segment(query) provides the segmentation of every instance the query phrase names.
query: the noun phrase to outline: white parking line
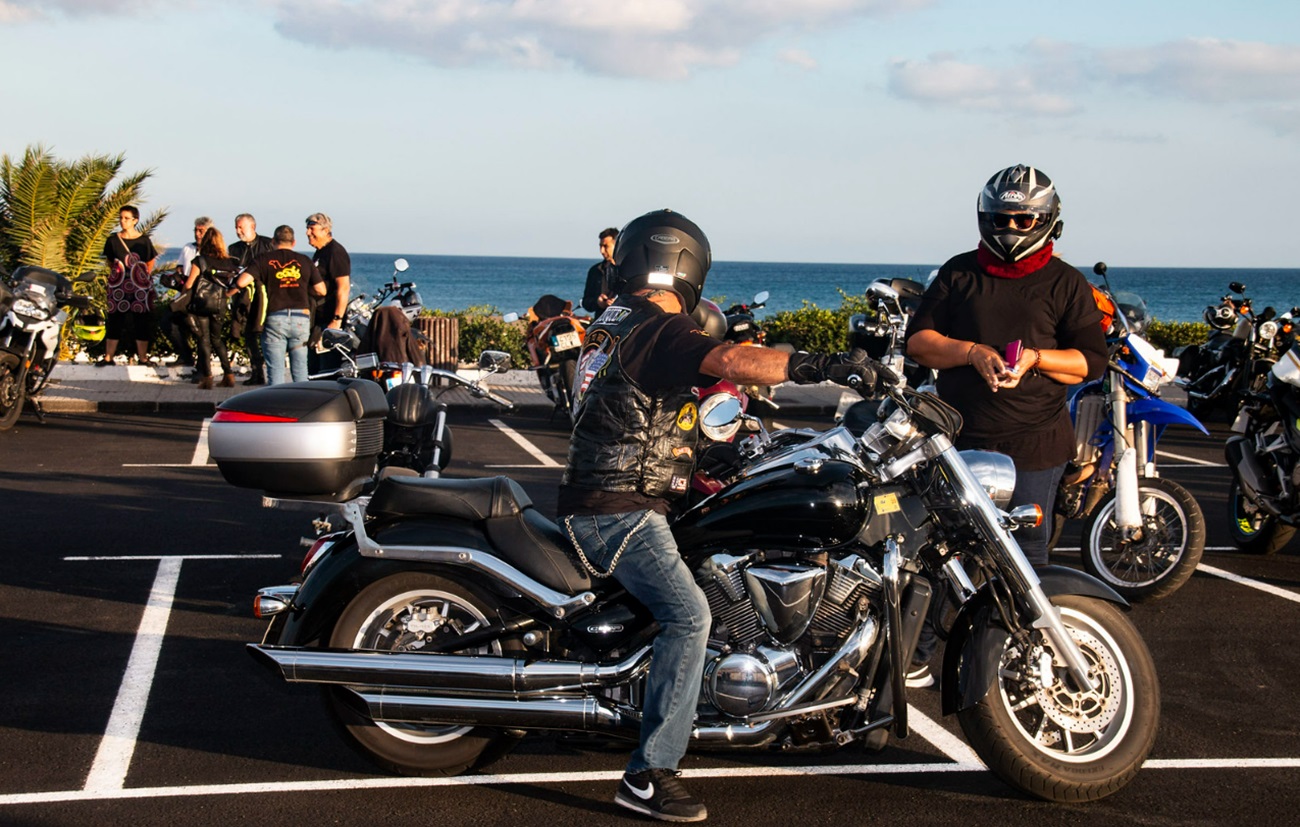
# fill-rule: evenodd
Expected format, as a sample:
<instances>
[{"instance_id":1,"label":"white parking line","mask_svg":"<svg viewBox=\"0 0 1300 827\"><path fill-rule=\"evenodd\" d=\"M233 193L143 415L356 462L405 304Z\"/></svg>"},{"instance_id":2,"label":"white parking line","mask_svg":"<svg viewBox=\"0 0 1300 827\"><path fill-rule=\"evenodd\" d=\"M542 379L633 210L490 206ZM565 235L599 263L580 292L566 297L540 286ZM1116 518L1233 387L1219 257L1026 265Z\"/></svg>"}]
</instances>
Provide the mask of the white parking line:
<instances>
[{"instance_id":1,"label":"white parking line","mask_svg":"<svg viewBox=\"0 0 1300 827\"><path fill-rule=\"evenodd\" d=\"M212 421L210 417L202 421L200 432L191 461L190 465L200 466L207 465L209 457L208 450L208 441L209 427Z\"/></svg>"},{"instance_id":2,"label":"white parking line","mask_svg":"<svg viewBox=\"0 0 1300 827\"><path fill-rule=\"evenodd\" d=\"M208 435L211 418L205 418L202 423L195 449L190 462L186 464L178 463L123 463L122 468L152 468L175 467L216 467L208 465L209 456L208 451Z\"/></svg>"},{"instance_id":3,"label":"white parking line","mask_svg":"<svg viewBox=\"0 0 1300 827\"><path fill-rule=\"evenodd\" d=\"M293 782L264 782L131 788L103 791L79 790L8 794L0 795L0 806L88 801L229 795L292 793L411 788L558 784L618 780L624 772L619 770L542 773L522 773L429 778L392 777L378 778L347 778ZM803 767L766 766L688 769L682 773L685 778L735 778L758 777L921 775L940 773L987 772L982 764L942 763L819 765ZM1186 769L1300 769L1300 758L1277 758L1255 759L1226 758L1222 759L1152 759L1143 764L1143 770Z\"/></svg>"},{"instance_id":4,"label":"white parking line","mask_svg":"<svg viewBox=\"0 0 1300 827\"><path fill-rule=\"evenodd\" d=\"M909 704L908 709L908 721L910 729L940 750L946 756L960 765L968 765L972 768L984 768L984 764L971 747L930 718Z\"/></svg>"},{"instance_id":5,"label":"white parking line","mask_svg":"<svg viewBox=\"0 0 1300 827\"><path fill-rule=\"evenodd\" d=\"M490 418L489 423L500 430L508 437L541 463L540 467L549 468L557 468L562 466L520 434L499 420Z\"/></svg>"},{"instance_id":6,"label":"white parking line","mask_svg":"<svg viewBox=\"0 0 1300 827\"><path fill-rule=\"evenodd\" d=\"M182 563L179 559L165 558L159 561L158 571L142 617L128 663L108 723L85 784L85 791L93 793L109 793L122 789L139 733L169 617Z\"/></svg>"},{"instance_id":7,"label":"white parking line","mask_svg":"<svg viewBox=\"0 0 1300 827\"><path fill-rule=\"evenodd\" d=\"M1165 451L1159 449L1156 454L1161 457L1165 457L1174 459L1194 465L1212 467L1227 467L1225 463L1221 462L1209 461L1197 458Z\"/></svg>"},{"instance_id":8,"label":"white parking line","mask_svg":"<svg viewBox=\"0 0 1300 827\"><path fill-rule=\"evenodd\" d=\"M1228 571L1201 563L1196 569L1238 584L1243 585L1292 602L1300 603L1300 594L1293 592L1253 579L1244 577ZM1234 546L1231 550L1236 550Z\"/></svg>"}]
</instances>

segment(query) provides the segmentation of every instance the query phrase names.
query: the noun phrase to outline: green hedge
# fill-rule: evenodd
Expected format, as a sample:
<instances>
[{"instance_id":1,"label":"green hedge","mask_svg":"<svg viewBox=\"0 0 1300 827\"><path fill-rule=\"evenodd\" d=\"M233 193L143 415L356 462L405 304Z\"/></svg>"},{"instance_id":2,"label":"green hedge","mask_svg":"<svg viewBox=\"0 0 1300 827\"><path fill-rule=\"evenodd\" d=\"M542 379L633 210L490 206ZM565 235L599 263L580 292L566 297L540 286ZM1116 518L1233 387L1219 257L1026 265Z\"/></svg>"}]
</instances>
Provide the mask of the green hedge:
<instances>
[{"instance_id":1,"label":"green hedge","mask_svg":"<svg viewBox=\"0 0 1300 827\"><path fill-rule=\"evenodd\" d=\"M1180 347L1203 343L1209 338L1210 329L1207 324L1200 322L1163 322L1153 319L1149 324L1145 333L1145 338L1157 347L1172 355Z\"/></svg>"}]
</instances>

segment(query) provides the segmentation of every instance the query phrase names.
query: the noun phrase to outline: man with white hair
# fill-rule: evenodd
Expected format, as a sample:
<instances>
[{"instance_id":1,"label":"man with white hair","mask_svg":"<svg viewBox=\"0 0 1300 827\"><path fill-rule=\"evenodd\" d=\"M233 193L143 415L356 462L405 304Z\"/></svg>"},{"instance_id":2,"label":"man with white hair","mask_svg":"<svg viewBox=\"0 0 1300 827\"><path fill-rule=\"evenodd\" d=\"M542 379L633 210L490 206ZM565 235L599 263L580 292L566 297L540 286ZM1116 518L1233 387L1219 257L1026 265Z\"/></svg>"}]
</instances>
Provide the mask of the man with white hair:
<instances>
[{"instance_id":1,"label":"man with white hair","mask_svg":"<svg viewBox=\"0 0 1300 827\"><path fill-rule=\"evenodd\" d=\"M306 218L307 241L316 251L312 260L324 279L327 291L323 301L317 305L314 323L315 329L338 328L342 326L350 296L350 256L344 247L332 237L332 222L329 216L317 211ZM312 347L309 351L309 370L314 373L337 366L342 362L337 355L332 353L327 357ZM319 333L313 331L313 345L318 341Z\"/></svg>"}]
</instances>

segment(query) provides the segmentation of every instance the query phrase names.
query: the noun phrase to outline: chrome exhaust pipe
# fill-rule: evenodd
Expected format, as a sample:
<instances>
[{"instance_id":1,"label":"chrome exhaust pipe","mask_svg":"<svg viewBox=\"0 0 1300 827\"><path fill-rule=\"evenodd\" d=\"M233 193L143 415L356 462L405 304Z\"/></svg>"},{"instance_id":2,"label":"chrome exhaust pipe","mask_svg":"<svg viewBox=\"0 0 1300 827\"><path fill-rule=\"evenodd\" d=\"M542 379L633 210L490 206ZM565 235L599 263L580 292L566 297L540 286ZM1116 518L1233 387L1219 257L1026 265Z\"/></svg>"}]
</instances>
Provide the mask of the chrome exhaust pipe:
<instances>
[{"instance_id":1,"label":"chrome exhaust pipe","mask_svg":"<svg viewBox=\"0 0 1300 827\"><path fill-rule=\"evenodd\" d=\"M520 658L318 649L249 644L247 648L254 659L281 675L287 682L390 686L428 689L506 692L515 693L586 689L625 683L640 669L648 668L650 647L644 647L619 663L604 665L565 661L543 661L530 663Z\"/></svg>"},{"instance_id":2,"label":"chrome exhaust pipe","mask_svg":"<svg viewBox=\"0 0 1300 827\"><path fill-rule=\"evenodd\" d=\"M350 690L345 697L358 713L378 722L490 726L510 728L596 731L636 739L640 725L640 718L605 706L591 696L566 698L468 697L415 694L385 687ZM879 625L869 617L847 638L838 653L791 692L776 709L761 714L755 722L697 727L692 733L692 742L698 745L733 746L760 746L770 742L782 731L779 724L783 718L842 705L847 701L825 702L821 695L839 672L859 667L876 641ZM257 647L259 656L300 650L277 650L273 647ZM640 663L644 650L623 661ZM418 659L439 657L410 655Z\"/></svg>"},{"instance_id":3,"label":"chrome exhaust pipe","mask_svg":"<svg viewBox=\"0 0 1300 827\"><path fill-rule=\"evenodd\" d=\"M592 697L529 699L499 699L390 694L386 689L375 692L360 691L353 689L344 698L357 712L378 722L487 726L511 728L591 731L600 730L637 738L641 722L602 705Z\"/></svg>"}]
</instances>

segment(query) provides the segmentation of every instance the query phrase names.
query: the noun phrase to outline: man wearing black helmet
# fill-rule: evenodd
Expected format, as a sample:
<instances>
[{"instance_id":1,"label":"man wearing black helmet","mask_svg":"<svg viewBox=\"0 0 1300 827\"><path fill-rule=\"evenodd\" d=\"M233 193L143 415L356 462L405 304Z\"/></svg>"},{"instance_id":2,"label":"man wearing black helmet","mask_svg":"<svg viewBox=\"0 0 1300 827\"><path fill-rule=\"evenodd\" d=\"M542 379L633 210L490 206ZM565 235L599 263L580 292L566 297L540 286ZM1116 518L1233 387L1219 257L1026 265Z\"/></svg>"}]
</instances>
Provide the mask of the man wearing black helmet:
<instances>
[{"instance_id":1,"label":"man wearing black helmet","mask_svg":"<svg viewBox=\"0 0 1300 827\"><path fill-rule=\"evenodd\" d=\"M859 376L870 385L876 381L876 366L862 350L847 354L791 354L763 348L732 346L706 336L688 314L698 306L711 258L709 242L697 225L673 211L661 210L636 218L619 232L613 255L624 289L587 331L579 365L575 425L557 508L563 526L586 568L596 577L612 576L649 610L660 626L647 679L640 744L631 757L615 797L618 804L657 819L696 822L707 817L707 810L678 782L676 768L688 745L712 621L706 599L676 548L666 517L670 501L688 491L699 427L695 389L725 378L741 384L810 383Z\"/></svg>"},{"instance_id":2,"label":"man wearing black helmet","mask_svg":"<svg viewBox=\"0 0 1300 827\"><path fill-rule=\"evenodd\" d=\"M1056 492L1065 464L1075 453L1074 433L1066 404L1068 386L1099 377L1108 359L1099 313L1084 275L1053 255L1053 243L1062 233L1060 199L1050 178L1033 167L1018 165L996 173L979 194L977 207L980 242L976 250L954 257L943 265L927 290L907 332L907 352L921 364L938 370L938 394L961 413L965 422L956 447L995 450L1013 458L1018 473L1011 506L1038 503L1045 518L1038 528L1017 530L1016 538L1032 565L1046 565ZM927 627L908 675L909 685L924 686L934 682L927 665L935 637Z\"/></svg>"}]
</instances>

